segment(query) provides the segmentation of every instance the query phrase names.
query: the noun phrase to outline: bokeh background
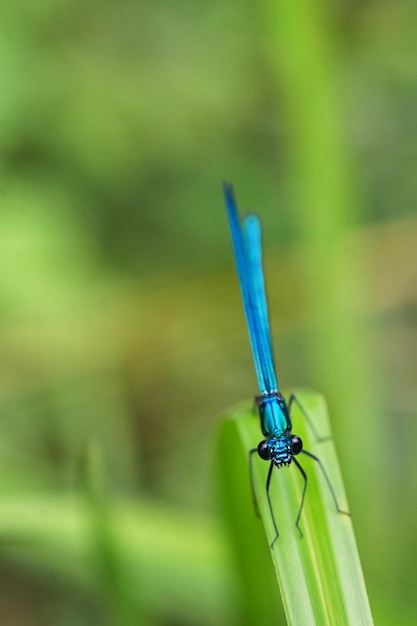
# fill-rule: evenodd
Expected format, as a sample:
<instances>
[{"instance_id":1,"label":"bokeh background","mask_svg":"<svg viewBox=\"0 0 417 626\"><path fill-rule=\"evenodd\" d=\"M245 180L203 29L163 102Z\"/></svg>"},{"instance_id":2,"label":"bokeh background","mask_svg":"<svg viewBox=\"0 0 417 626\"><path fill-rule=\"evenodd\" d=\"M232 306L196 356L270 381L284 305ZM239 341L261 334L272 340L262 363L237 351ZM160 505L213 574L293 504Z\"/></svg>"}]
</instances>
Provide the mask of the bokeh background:
<instances>
[{"instance_id":1,"label":"bokeh background","mask_svg":"<svg viewBox=\"0 0 417 626\"><path fill-rule=\"evenodd\" d=\"M416 4L410 0L320 2L276 0L263 3L111 0L3 1L0 10L0 175L0 622L8 626L62 626L90 624L245 624L238 583L216 503L213 463L217 414L257 391L230 248L221 192L222 179L233 181L241 210L258 210L265 226L265 261L280 385L285 389L306 385L326 393L373 611L378 624L415 624L417 571L416 455L417 365L417 71Z\"/></svg>"}]
</instances>

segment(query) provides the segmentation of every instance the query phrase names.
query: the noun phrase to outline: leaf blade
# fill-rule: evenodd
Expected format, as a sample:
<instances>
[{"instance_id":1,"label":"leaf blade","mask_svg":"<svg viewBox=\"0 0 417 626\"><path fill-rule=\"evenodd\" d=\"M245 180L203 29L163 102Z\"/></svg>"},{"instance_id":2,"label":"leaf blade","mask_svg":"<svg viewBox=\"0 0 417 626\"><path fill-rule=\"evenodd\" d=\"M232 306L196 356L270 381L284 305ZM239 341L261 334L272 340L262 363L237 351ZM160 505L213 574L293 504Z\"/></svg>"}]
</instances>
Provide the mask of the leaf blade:
<instances>
[{"instance_id":1,"label":"leaf blade","mask_svg":"<svg viewBox=\"0 0 417 626\"><path fill-rule=\"evenodd\" d=\"M367 625L373 623L351 521L349 517L337 512L328 486L318 464L301 454L300 459L308 477L308 487L301 523L304 538L300 539L295 524L301 496L302 480L294 465L290 469L274 470L271 483L271 496L280 536L270 552L288 624L314 624ZM346 508L346 499L333 441L317 442L302 419L300 410L296 407L292 414L294 431L302 437L306 449L319 457L329 476L340 506ZM232 429L247 457L248 450L256 446L260 438L258 421L245 406L236 410L231 416L227 417L229 432L227 436L229 449ZM254 485L267 540L271 543L274 537L274 531L265 490L265 481L267 466L261 459L256 459L254 466ZM322 436L331 435L325 402L319 394L305 391L296 394ZM272 589L262 571L252 572L252 584L256 578L257 587ZM248 538L243 541L241 532L236 547L238 551L247 550ZM242 492L242 498L250 499L250 486L249 477L245 496ZM229 520L234 528L240 521L232 514ZM229 453L228 466L234 461ZM247 477L249 471L240 468ZM267 618L259 624L269 623ZM235 462L240 463L236 455ZM244 526L249 526L246 519Z\"/></svg>"}]
</instances>

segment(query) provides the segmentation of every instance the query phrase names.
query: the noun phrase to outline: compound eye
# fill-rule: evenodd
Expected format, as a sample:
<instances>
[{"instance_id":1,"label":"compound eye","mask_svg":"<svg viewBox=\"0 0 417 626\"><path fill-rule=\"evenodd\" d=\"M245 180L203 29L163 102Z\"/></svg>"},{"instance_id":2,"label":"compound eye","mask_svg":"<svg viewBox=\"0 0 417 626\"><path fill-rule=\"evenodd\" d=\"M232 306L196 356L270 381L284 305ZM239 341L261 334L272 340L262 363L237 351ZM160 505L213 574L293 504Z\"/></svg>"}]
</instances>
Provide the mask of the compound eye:
<instances>
[{"instance_id":1,"label":"compound eye","mask_svg":"<svg viewBox=\"0 0 417 626\"><path fill-rule=\"evenodd\" d=\"M258 455L264 460L269 460L271 457L268 445L268 441L264 440L259 443L257 450L258 448Z\"/></svg>"},{"instance_id":2,"label":"compound eye","mask_svg":"<svg viewBox=\"0 0 417 626\"><path fill-rule=\"evenodd\" d=\"M299 454L302 451L303 445L301 438L295 435L293 435L290 441L292 452L295 455Z\"/></svg>"}]
</instances>

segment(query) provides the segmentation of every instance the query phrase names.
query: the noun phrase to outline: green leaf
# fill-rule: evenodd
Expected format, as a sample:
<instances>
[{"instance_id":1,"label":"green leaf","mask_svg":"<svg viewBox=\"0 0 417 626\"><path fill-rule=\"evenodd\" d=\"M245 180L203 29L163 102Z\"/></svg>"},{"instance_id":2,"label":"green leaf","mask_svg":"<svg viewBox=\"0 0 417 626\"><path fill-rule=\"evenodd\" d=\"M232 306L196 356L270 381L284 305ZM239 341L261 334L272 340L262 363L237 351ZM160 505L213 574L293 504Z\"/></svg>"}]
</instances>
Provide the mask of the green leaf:
<instances>
[{"instance_id":1,"label":"green leaf","mask_svg":"<svg viewBox=\"0 0 417 626\"><path fill-rule=\"evenodd\" d=\"M107 614L109 600L123 601L126 597L140 616L138 625L143 623L142 616L180 624L198 624L204 626L235 623L237 590L230 563L230 554L224 533L215 519L203 515L146 502L115 498L107 499L104 489L104 477L100 468L100 460L93 449L88 463L89 483L92 494L86 498L74 493L1 493L0 526L1 532L0 557L4 567L17 571L22 568L38 582L56 580L67 586L68 590L81 589L84 595L94 598L102 611ZM114 566L118 567L114 583L119 589L112 590L113 598L109 598L103 583L109 583ZM93 499L100 503L95 517ZM106 519L102 519L102 506L107 506ZM125 623L119 619L118 626Z\"/></svg>"},{"instance_id":2,"label":"green leaf","mask_svg":"<svg viewBox=\"0 0 417 626\"><path fill-rule=\"evenodd\" d=\"M86 503L90 513L91 533L91 543L93 555L92 563L102 597L105 601L105 609L107 617L107 623L119 626L134 626L138 624L144 625L151 622L145 618L145 612L142 606L140 594L133 595L130 588L125 565L120 557L117 541L117 530L111 516L111 502L107 495L103 453L101 446L97 441L91 441L87 450L87 463L85 479L86 495Z\"/></svg>"},{"instance_id":3,"label":"green leaf","mask_svg":"<svg viewBox=\"0 0 417 626\"><path fill-rule=\"evenodd\" d=\"M247 609L251 622L261 626L278 623L282 612L279 601L280 593L288 625L364 625L373 624L351 520L349 516L337 512L330 490L318 463L302 454L297 458L308 475L308 487L300 524L304 536L301 538L295 523L301 500L303 480L296 466L274 470L271 483L271 499L280 535L273 548L269 547L275 535L266 494L265 482L269 465L256 455L254 459L254 486L262 522L256 519L251 494L248 460L248 451L256 446L262 437L258 419L247 405L237 409L222 421L219 444L219 464L224 508L234 537L238 565L244 585ZM293 405L292 416L293 432L302 437L305 449L319 457L328 475L341 509L348 509L333 440L317 441L298 407ZM331 434L325 402L322 396L307 390L296 394L321 437L327 437Z\"/></svg>"}]
</instances>

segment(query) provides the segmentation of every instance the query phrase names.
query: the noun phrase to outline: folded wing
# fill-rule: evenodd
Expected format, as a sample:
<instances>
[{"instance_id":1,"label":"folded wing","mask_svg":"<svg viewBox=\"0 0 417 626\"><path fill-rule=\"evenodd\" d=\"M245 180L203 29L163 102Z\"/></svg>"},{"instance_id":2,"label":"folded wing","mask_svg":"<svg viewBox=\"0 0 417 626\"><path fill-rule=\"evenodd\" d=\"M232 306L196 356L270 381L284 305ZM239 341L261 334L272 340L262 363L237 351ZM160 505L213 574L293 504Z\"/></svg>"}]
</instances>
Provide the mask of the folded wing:
<instances>
[{"instance_id":1,"label":"folded wing","mask_svg":"<svg viewBox=\"0 0 417 626\"><path fill-rule=\"evenodd\" d=\"M258 217L252 214L245 217L243 221L243 227L239 217L232 187L225 183L224 191L232 243L244 308L248 327L258 384L261 392L277 390L277 383L272 350L269 320L262 262L261 226Z\"/></svg>"}]
</instances>

